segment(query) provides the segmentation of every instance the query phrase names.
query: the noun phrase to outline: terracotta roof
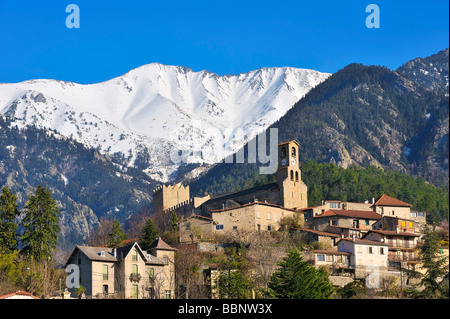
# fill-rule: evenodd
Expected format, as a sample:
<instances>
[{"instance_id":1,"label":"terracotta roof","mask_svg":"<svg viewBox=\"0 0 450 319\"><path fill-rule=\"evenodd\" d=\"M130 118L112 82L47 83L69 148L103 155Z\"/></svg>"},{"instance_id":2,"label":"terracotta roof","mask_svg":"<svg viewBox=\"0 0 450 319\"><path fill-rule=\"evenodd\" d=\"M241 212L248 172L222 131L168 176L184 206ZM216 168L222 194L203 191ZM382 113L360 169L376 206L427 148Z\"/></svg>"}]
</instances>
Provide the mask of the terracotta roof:
<instances>
[{"instance_id":1,"label":"terracotta roof","mask_svg":"<svg viewBox=\"0 0 450 319\"><path fill-rule=\"evenodd\" d=\"M350 253L346 252L338 251L322 250L313 250L312 253L321 253L325 254L342 255L351 255Z\"/></svg>"},{"instance_id":2,"label":"terracotta roof","mask_svg":"<svg viewBox=\"0 0 450 319\"><path fill-rule=\"evenodd\" d=\"M381 234L386 235L393 236L397 235L398 236L407 236L420 237L420 235L414 233L406 232L400 232L384 230L369 230L368 233L372 232Z\"/></svg>"},{"instance_id":3,"label":"terracotta roof","mask_svg":"<svg viewBox=\"0 0 450 319\"><path fill-rule=\"evenodd\" d=\"M325 232L311 229L303 228L292 228L295 230L301 231L308 232L323 236L335 237L339 237L341 236L335 233L327 232Z\"/></svg>"},{"instance_id":4,"label":"terracotta roof","mask_svg":"<svg viewBox=\"0 0 450 319\"><path fill-rule=\"evenodd\" d=\"M412 207L412 205L410 204L397 199L389 196L385 194L383 194L375 203L374 205L379 206L389 206L408 207Z\"/></svg>"},{"instance_id":5,"label":"terracotta roof","mask_svg":"<svg viewBox=\"0 0 450 319\"><path fill-rule=\"evenodd\" d=\"M373 211L353 210L328 210L321 214L314 216L314 218L328 217L335 216L341 216L355 218L370 219L374 219L376 220L381 219L381 215Z\"/></svg>"},{"instance_id":6,"label":"terracotta roof","mask_svg":"<svg viewBox=\"0 0 450 319\"><path fill-rule=\"evenodd\" d=\"M26 296L30 297L34 299L40 299L39 297L35 296L31 293L23 291L18 291L10 293L0 295L0 299L6 299L10 298L14 296Z\"/></svg>"},{"instance_id":7,"label":"terracotta roof","mask_svg":"<svg viewBox=\"0 0 450 319\"><path fill-rule=\"evenodd\" d=\"M190 219L194 218L203 219L214 222L214 220L212 218L200 215L194 214L193 214L190 216L185 218L178 221L177 224L178 224L187 220Z\"/></svg>"},{"instance_id":8,"label":"terracotta roof","mask_svg":"<svg viewBox=\"0 0 450 319\"><path fill-rule=\"evenodd\" d=\"M356 244L370 245L387 246L389 244L376 241L363 239L341 238L338 243L342 241L346 241L353 242Z\"/></svg>"},{"instance_id":9,"label":"terracotta roof","mask_svg":"<svg viewBox=\"0 0 450 319\"><path fill-rule=\"evenodd\" d=\"M289 208L286 208L282 206L275 204L267 202L257 201L256 199L256 201L241 205L241 206L232 207L223 209L219 209L211 210L211 213L218 213L233 210L254 205L261 205L279 208L285 210L290 211L297 212L297 210Z\"/></svg>"}]
</instances>

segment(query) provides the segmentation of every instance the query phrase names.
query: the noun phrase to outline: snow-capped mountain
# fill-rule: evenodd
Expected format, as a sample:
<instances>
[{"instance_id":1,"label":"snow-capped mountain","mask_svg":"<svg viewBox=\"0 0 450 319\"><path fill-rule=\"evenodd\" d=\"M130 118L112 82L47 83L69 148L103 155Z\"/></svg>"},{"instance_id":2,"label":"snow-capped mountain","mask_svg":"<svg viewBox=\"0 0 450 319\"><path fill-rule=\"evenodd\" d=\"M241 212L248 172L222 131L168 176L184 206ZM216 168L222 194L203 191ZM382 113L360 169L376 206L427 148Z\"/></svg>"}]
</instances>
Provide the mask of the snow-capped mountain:
<instances>
[{"instance_id":1,"label":"snow-capped mountain","mask_svg":"<svg viewBox=\"0 0 450 319\"><path fill-rule=\"evenodd\" d=\"M52 80L34 80L17 83L0 83L0 114L13 119L13 123L21 127L31 125L52 130L109 154L121 157L127 165L139 166L151 177L162 182L174 179L181 163L190 162L211 164L221 160L215 154L230 155L281 117L312 88L328 78L331 74L310 70L286 67L280 68L265 68L237 75L222 76L206 71L195 72L189 68L152 63L133 70L124 75L102 83L88 85Z\"/></svg>"}]
</instances>

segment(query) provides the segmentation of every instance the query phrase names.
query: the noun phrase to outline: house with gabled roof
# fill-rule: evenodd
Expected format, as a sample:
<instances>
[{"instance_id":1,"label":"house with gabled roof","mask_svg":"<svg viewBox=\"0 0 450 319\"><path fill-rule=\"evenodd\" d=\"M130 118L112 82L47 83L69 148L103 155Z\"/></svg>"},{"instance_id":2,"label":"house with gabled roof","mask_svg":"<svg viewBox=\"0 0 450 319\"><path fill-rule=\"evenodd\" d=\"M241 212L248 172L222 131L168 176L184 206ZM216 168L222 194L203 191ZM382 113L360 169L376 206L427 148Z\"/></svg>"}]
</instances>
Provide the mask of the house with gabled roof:
<instances>
[{"instance_id":1,"label":"house with gabled roof","mask_svg":"<svg viewBox=\"0 0 450 319\"><path fill-rule=\"evenodd\" d=\"M65 268L75 265L78 277L76 281L85 288L85 296L92 298L129 298L140 299L144 298L159 299L170 299L174 297L174 276L175 272L174 265L174 253L176 249L171 247L159 237L145 252L135 241L118 248L108 247L76 246L65 264ZM76 286L68 289L74 297Z\"/></svg>"},{"instance_id":2,"label":"house with gabled roof","mask_svg":"<svg viewBox=\"0 0 450 319\"><path fill-rule=\"evenodd\" d=\"M418 242L420 236L413 232L408 232L397 229L395 230L370 230L364 237L364 239L372 240L387 244L388 246L388 265L391 269L406 268L414 268L419 261L416 251Z\"/></svg>"},{"instance_id":3,"label":"house with gabled roof","mask_svg":"<svg viewBox=\"0 0 450 319\"><path fill-rule=\"evenodd\" d=\"M338 226L351 228L360 230L361 231L366 231L372 229L372 225L382 217L374 211L358 210L353 210L341 209L339 210L331 209L320 214L313 217L313 227L317 230L323 231L327 231L328 226Z\"/></svg>"}]
</instances>

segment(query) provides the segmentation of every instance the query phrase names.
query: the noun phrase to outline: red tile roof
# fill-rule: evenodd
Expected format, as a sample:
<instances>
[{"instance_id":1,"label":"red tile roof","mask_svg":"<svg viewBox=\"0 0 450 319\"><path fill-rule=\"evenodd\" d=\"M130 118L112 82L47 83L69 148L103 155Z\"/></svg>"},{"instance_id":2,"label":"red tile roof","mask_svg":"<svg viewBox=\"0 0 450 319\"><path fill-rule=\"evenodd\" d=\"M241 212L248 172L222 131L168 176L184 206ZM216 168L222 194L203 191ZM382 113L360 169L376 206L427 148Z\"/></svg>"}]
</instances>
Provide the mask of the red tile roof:
<instances>
[{"instance_id":1,"label":"red tile roof","mask_svg":"<svg viewBox=\"0 0 450 319\"><path fill-rule=\"evenodd\" d=\"M379 206L389 206L408 207L412 207L412 205L410 204L397 199L389 196L385 194L383 194L375 203L374 205Z\"/></svg>"},{"instance_id":2,"label":"red tile roof","mask_svg":"<svg viewBox=\"0 0 450 319\"><path fill-rule=\"evenodd\" d=\"M348 238L341 238L338 243L342 241L346 241L353 242L356 244L364 244L382 246L388 246L388 243L384 243L376 241L364 239L360 239L354 238L356 239Z\"/></svg>"},{"instance_id":3,"label":"red tile roof","mask_svg":"<svg viewBox=\"0 0 450 319\"><path fill-rule=\"evenodd\" d=\"M18 296L26 296L30 297L34 299L40 299L39 297L35 296L31 293L23 291L17 291L15 292L9 293L1 295L0 294L0 299L5 299L10 298L17 295Z\"/></svg>"},{"instance_id":4,"label":"red tile roof","mask_svg":"<svg viewBox=\"0 0 450 319\"><path fill-rule=\"evenodd\" d=\"M370 219L374 219L376 220L381 219L381 215L373 211L353 210L328 210L321 214L314 216L314 218L329 217L336 216L340 216L354 218Z\"/></svg>"},{"instance_id":5,"label":"red tile roof","mask_svg":"<svg viewBox=\"0 0 450 319\"><path fill-rule=\"evenodd\" d=\"M305 228L292 228L292 229L305 232L308 232L322 236L336 237L340 237L341 236L335 233L327 232L325 232L316 230Z\"/></svg>"},{"instance_id":6,"label":"red tile roof","mask_svg":"<svg viewBox=\"0 0 450 319\"><path fill-rule=\"evenodd\" d=\"M318 254L322 253L325 254L342 255L350 255L350 253L341 251L337 251L323 250L313 250L312 253L320 253Z\"/></svg>"},{"instance_id":7,"label":"red tile roof","mask_svg":"<svg viewBox=\"0 0 450 319\"><path fill-rule=\"evenodd\" d=\"M418 234L407 232L400 232L385 230L369 230L369 234L371 232L378 233L384 235L395 236L405 236L420 237L420 235Z\"/></svg>"}]
</instances>

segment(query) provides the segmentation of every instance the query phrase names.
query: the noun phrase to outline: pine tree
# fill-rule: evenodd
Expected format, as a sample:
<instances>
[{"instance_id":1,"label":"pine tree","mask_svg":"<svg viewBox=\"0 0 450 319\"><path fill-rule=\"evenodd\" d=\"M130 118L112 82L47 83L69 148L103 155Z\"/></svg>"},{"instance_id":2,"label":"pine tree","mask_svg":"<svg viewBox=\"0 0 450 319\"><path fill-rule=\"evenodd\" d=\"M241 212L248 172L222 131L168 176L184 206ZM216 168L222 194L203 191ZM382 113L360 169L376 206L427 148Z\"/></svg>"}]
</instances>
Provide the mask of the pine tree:
<instances>
[{"instance_id":1,"label":"pine tree","mask_svg":"<svg viewBox=\"0 0 450 319\"><path fill-rule=\"evenodd\" d=\"M416 278L420 279L419 283L412 285L414 289L410 292L412 297L418 299L432 299L449 298L448 284L449 280L449 276L448 259L444 258L440 253L440 241L436 231L432 231L429 227L425 227L422 239L422 243L419 247L419 257L422 264L421 267L424 271L420 272L415 270L403 269L408 276L412 278Z\"/></svg>"},{"instance_id":2,"label":"pine tree","mask_svg":"<svg viewBox=\"0 0 450 319\"><path fill-rule=\"evenodd\" d=\"M329 280L327 272L323 269L317 270L307 262L303 260L301 254L296 250L291 250L288 255L279 264L279 268L271 277L268 287L267 293L268 297L280 299L329 299L334 290L333 285Z\"/></svg>"},{"instance_id":3,"label":"pine tree","mask_svg":"<svg viewBox=\"0 0 450 319\"><path fill-rule=\"evenodd\" d=\"M6 186L2 188L2 192L0 196L0 253L6 253L11 252L17 249L18 243L16 231L18 226L15 220L19 213L17 206L17 196L11 193Z\"/></svg>"},{"instance_id":4,"label":"pine tree","mask_svg":"<svg viewBox=\"0 0 450 319\"><path fill-rule=\"evenodd\" d=\"M120 222L115 219L114 218L112 231L109 235L109 242L108 244L112 247L116 247L123 241L127 239L127 235L126 234L122 228Z\"/></svg>"},{"instance_id":5,"label":"pine tree","mask_svg":"<svg viewBox=\"0 0 450 319\"><path fill-rule=\"evenodd\" d=\"M147 249L159 236L158 232L153 222L152 218L148 218L145 225L142 230L142 234L140 238L139 239L139 244L143 250Z\"/></svg>"},{"instance_id":6,"label":"pine tree","mask_svg":"<svg viewBox=\"0 0 450 319\"><path fill-rule=\"evenodd\" d=\"M36 190L34 195L30 196L26 204L25 209L26 214L21 223L24 229L23 235L21 237L21 241L23 246L21 253L27 257L31 257L36 261L43 260L51 256L56 248L58 237L58 233L60 229L58 225L58 216L60 213L55 201L51 196L50 191L39 185Z\"/></svg>"}]
</instances>

